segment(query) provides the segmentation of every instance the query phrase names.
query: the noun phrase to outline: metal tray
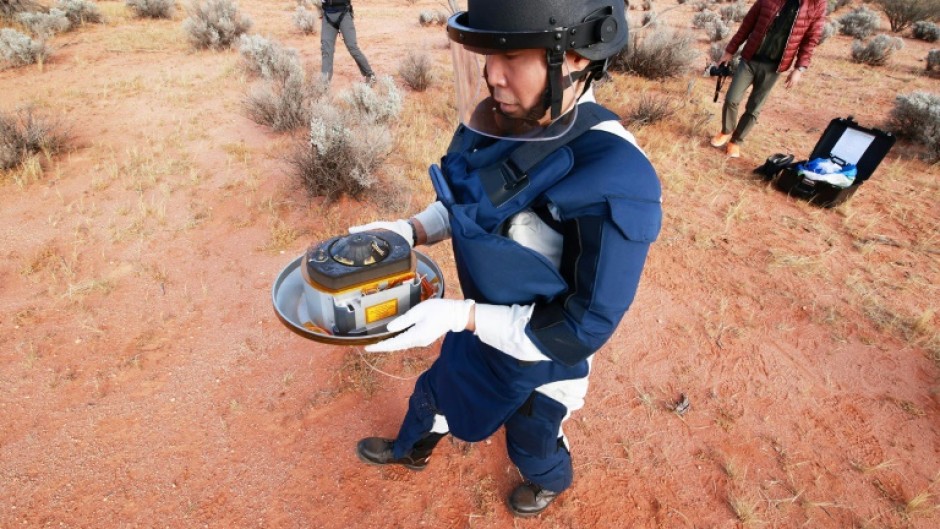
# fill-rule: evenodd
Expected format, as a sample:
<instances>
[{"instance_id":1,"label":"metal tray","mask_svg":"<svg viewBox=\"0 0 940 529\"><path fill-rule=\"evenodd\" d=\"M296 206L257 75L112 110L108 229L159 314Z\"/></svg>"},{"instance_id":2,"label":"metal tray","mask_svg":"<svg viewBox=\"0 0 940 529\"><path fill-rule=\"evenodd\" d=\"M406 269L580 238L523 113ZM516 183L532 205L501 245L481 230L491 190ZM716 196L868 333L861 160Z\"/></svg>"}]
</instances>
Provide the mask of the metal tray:
<instances>
[{"instance_id":1,"label":"metal tray","mask_svg":"<svg viewBox=\"0 0 940 529\"><path fill-rule=\"evenodd\" d=\"M332 335L313 331L302 324L309 320L306 303L304 299L304 281L300 267L305 255L301 255L285 267L275 280L272 289L272 301L275 312L279 319L288 329L305 338L322 343L341 345L363 345L376 343L399 333L383 331L384 326L371 334L352 336ZM417 274L426 276L431 283L439 286L433 297L443 297L445 288L443 276L440 269L432 259L418 251L414 251L417 259Z\"/></svg>"}]
</instances>

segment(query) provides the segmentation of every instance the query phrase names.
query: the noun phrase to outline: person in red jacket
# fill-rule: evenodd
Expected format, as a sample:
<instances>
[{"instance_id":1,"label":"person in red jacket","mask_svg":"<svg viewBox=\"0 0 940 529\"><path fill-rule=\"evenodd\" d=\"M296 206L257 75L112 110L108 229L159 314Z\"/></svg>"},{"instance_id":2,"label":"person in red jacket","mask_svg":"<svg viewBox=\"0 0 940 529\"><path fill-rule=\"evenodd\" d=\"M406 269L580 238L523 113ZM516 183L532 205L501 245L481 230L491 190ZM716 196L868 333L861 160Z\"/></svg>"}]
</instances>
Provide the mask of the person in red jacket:
<instances>
[{"instance_id":1,"label":"person in red jacket","mask_svg":"<svg viewBox=\"0 0 940 529\"><path fill-rule=\"evenodd\" d=\"M725 147L728 157L740 157L740 145L756 122L762 107L779 76L795 65L786 78L786 88L794 88L799 82L803 73L809 65L814 51L819 42L826 19L827 0L757 0L745 16L740 27L728 44L719 62L728 63L743 44L740 63L736 69L723 106L721 132L712 138L711 144L716 147ZM747 101L744 113L738 121L738 107L747 88L753 85L753 89Z\"/></svg>"}]
</instances>

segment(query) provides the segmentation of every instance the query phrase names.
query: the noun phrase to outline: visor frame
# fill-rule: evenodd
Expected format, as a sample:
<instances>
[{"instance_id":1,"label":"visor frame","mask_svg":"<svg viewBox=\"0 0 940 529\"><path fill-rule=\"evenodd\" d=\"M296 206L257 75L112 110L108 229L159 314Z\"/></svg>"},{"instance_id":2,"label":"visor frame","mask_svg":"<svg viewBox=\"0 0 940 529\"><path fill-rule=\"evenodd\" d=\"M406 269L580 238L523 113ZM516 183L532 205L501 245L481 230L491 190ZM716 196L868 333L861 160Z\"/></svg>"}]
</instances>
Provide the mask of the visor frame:
<instances>
[{"instance_id":1,"label":"visor frame","mask_svg":"<svg viewBox=\"0 0 940 529\"><path fill-rule=\"evenodd\" d=\"M467 26L468 11L454 13L448 20L447 27L448 38L455 43L474 48L498 50L530 49L537 48L557 51L563 51L589 47L594 44L605 42L605 35L615 31L617 22L613 16L606 16L569 27L558 27L553 29L537 31L492 31L475 29Z\"/></svg>"}]
</instances>

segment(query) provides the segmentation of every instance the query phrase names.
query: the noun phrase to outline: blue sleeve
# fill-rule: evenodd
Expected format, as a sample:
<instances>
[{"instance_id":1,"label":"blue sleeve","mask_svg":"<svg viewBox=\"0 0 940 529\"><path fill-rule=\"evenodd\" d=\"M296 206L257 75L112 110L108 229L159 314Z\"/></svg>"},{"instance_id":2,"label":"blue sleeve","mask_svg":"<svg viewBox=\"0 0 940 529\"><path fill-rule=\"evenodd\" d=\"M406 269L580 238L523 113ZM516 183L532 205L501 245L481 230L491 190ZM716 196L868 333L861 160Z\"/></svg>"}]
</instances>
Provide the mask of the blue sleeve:
<instances>
[{"instance_id":1,"label":"blue sleeve","mask_svg":"<svg viewBox=\"0 0 940 529\"><path fill-rule=\"evenodd\" d=\"M581 216L567 221L563 224L564 247L562 257L561 272L570 286L567 292L548 303L536 305L526 331L527 335L544 355L565 365L572 366L587 358L607 342L634 299L650 245L657 237L661 224L662 213L660 201L650 201L624 197L607 197L606 214Z\"/></svg>"}]
</instances>

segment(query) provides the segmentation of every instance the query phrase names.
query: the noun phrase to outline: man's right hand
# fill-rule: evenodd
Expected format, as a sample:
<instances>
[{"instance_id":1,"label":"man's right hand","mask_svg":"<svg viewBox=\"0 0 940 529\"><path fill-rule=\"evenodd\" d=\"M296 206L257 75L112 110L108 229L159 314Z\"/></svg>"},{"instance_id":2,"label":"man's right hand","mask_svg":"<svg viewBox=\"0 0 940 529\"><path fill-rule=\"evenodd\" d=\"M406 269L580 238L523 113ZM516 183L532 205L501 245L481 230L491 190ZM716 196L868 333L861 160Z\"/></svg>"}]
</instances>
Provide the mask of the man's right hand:
<instances>
[{"instance_id":1,"label":"man's right hand","mask_svg":"<svg viewBox=\"0 0 940 529\"><path fill-rule=\"evenodd\" d=\"M725 51L721 57L718 64L726 63L730 63L731 59L732 59L733 55Z\"/></svg>"}]
</instances>

